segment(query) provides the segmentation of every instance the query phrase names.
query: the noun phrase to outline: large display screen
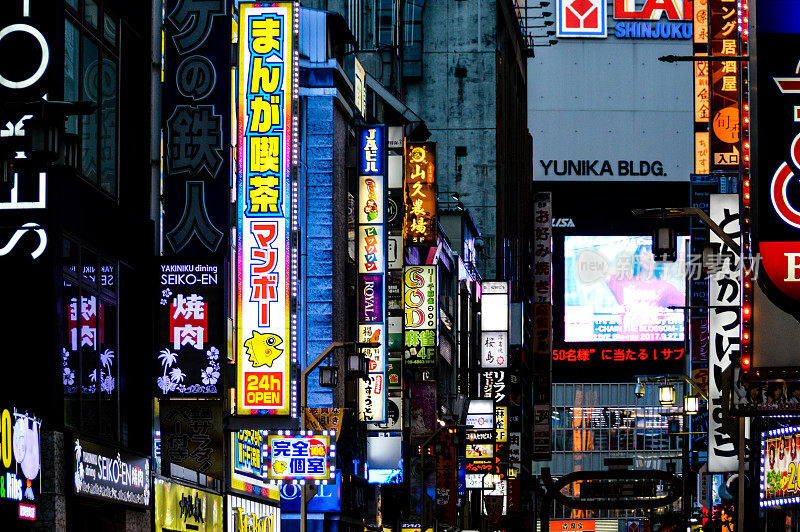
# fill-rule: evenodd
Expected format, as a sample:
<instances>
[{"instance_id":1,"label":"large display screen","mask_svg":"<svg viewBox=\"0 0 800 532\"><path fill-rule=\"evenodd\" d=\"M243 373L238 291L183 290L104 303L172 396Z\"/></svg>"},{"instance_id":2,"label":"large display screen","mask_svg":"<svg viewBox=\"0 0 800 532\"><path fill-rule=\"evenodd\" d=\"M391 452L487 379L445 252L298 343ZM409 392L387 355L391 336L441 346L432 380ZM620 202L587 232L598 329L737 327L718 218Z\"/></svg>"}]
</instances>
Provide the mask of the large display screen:
<instances>
[{"instance_id":1,"label":"large display screen","mask_svg":"<svg viewBox=\"0 0 800 532\"><path fill-rule=\"evenodd\" d=\"M684 341L684 311L681 307L685 306L686 260L685 248L688 237L678 237L678 256L676 262L655 262L652 250L652 239L648 236L577 236L567 235L564 239L564 341L569 342L647 342Z\"/></svg>"}]
</instances>

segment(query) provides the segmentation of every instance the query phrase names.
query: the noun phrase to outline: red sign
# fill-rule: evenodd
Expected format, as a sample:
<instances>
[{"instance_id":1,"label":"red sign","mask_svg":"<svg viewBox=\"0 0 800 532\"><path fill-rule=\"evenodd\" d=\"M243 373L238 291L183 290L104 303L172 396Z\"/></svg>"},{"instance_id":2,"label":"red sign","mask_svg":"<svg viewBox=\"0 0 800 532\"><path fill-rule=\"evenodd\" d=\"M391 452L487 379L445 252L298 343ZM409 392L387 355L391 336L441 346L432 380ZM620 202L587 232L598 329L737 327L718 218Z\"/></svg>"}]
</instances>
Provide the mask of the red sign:
<instances>
[{"instance_id":1,"label":"red sign","mask_svg":"<svg viewBox=\"0 0 800 532\"><path fill-rule=\"evenodd\" d=\"M553 532L572 531L595 532L595 520L550 520L550 531Z\"/></svg>"},{"instance_id":2,"label":"red sign","mask_svg":"<svg viewBox=\"0 0 800 532\"><path fill-rule=\"evenodd\" d=\"M628 363L644 361L673 361L683 359L685 348L668 348L664 347L642 348L635 349L622 347L606 349L591 348L573 349L553 349L553 361L565 362L590 362L599 361L611 363Z\"/></svg>"}]
</instances>

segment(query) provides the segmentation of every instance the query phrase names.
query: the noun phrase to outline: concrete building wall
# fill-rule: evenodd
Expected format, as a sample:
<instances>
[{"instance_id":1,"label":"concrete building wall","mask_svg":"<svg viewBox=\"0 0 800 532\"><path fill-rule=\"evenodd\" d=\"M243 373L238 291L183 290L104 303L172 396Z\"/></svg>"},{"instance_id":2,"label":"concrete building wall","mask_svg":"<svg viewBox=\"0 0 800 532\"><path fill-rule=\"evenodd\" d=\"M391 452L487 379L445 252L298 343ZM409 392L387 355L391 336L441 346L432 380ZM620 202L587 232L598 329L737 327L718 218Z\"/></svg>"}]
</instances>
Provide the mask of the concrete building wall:
<instances>
[{"instance_id":1,"label":"concrete building wall","mask_svg":"<svg viewBox=\"0 0 800 532\"><path fill-rule=\"evenodd\" d=\"M425 4L422 21L423 48L422 77L418 80L406 79L406 104L425 120L431 135L429 140L437 143L440 202L452 201L451 192L458 192L462 202L470 211L483 235L484 247L478 264L485 278L494 278L496 273L494 237L496 233L496 137L497 133L496 64L497 1L492 0L467 0L458 2L429 1ZM464 148L465 155L456 158L456 147Z\"/></svg>"}]
</instances>

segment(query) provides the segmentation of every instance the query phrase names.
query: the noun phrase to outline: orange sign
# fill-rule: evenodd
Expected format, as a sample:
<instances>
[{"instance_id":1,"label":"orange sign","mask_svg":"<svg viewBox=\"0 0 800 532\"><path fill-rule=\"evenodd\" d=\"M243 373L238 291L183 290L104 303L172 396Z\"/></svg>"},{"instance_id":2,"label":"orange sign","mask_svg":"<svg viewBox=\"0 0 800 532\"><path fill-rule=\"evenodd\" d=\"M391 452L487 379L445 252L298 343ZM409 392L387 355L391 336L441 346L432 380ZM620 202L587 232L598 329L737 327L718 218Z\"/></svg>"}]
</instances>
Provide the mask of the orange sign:
<instances>
[{"instance_id":1,"label":"orange sign","mask_svg":"<svg viewBox=\"0 0 800 532\"><path fill-rule=\"evenodd\" d=\"M435 177L436 167L436 143L407 143L405 147L404 170L405 204L404 238L406 247L417 246L435 246L437 242L436 227L437 190Z\"/></svg>"}]
</instances>

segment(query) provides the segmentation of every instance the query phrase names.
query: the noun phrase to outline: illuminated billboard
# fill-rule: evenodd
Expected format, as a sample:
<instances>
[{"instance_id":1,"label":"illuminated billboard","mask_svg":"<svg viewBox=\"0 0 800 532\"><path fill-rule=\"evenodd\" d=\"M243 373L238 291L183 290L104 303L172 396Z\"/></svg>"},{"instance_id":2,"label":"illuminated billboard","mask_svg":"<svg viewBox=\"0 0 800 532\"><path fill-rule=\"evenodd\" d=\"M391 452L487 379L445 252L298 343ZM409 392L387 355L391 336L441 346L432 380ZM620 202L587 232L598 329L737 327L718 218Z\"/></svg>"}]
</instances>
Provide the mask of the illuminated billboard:
<instances>
[{"instance_id":1,"label":"illuminated billboard","mask_svg":"<svg viewBox=\"0 0 800 532\"><path fill-rule=\"evenodd\" d=\"M564 241L565 270L564 341L569 342L637 342L680 341L684 340L684 311L681 307L685 305L685 236L678 239L678 260L673 263L655 263L652 251L652 238L645 236L580 236L566 235Z\"/></svg>"},{"instance_id":2,"label":"illuminated billboard","mask_svg":"<svg viewBox=\"0 0 800 532\"><path fill-rule=\"evenodd\" d=\"M276 435L268 435L267 448L267 479L288 482L309 481L309 480L325 482L335 478L335 443L331 443L331 438L335 438L335 431L324 431L320 432L306 431L279 431Z\"/></svg>"},{"instance_id":3,"label":"illuminated billboard","mask_svg":"<svg viewBox=\"0 0 800 532\"><path fill-rule=\"evenodd\" d=\"M404 360L406 365L418 367L431 366L436 364L437 327L439 319L437 285L437 266L407 266L404 271Z\"/></svg>"},{"instance_id":4,"label":"illuminated billboard","mask_svg":"<svg viewBox=\"0 0 800 532\"><path fill-rule=\"evenodd\" d=\"M404 236L404 247L417 246L435 246L437 242L437 219L436 210L437 206L436 161L436 143L412 143L408 142L405 147L404 166L405 207Z\"/></svg>"},{"instance_id":5,"label":"illuminated billboard","mask_svg":"<svg viewBox=\"0 0 800 532\"><path fill-rule=\"evenodd\" d=\"M291 2L271 2L267 4L241 4L239 23L238 144L237 319L237 414L292 415L294 403L291 365L294 358L290 307L292 275L291 246L293 205L291 187L294 159L292 153L296 141L293 129L295 112L293 82L296 78L293 25L296 14Z\"/></svg>"},{"instance_id":6,"label":"illuminated billboard","mask_svg":"<svg viewBox=\"0 0 800 532\"><path fill-rule=\"evenodd\" d=\"M201 532L221 530L223 526L223 496L201 490L180 485L157 477L154 481L155 531L160 532L184 532L197 531Z\"/></svg>"},{"instance_id":7,"label":"illuminated billboard","mask_svg":"<svg viewBox=\"0 0 800 532\"><path fill-rule=\"evenodd\" d=\"M239 430L231 433L231 446L230 457L231 461L230 476L231 489L277 501L280 497L278 484L267 480L265 471L266 453L265 449L267 433L263 430Z\"/></svg>"},{"instance_id":8,"label":"illuminated billboard","mask_svg":"<svg viewBox=\"0 0 800 532\"><path fill-rule=\"evenodd\" d=\"M381 125L372 125L359 129L359 190L357 206L358 230L358 314L357 333L358 341L364 343L378 343L378 347L360 348L361 352L369 359L368 378L359 381L358 413L360 421L375 422L384 422L386 414L386 365L387 343L386 295L387 247L385 222L386 216L385 162L386 156L385 127Z\"/></svg>"}]
</instances>

